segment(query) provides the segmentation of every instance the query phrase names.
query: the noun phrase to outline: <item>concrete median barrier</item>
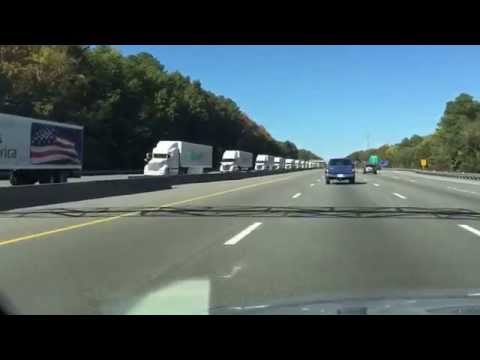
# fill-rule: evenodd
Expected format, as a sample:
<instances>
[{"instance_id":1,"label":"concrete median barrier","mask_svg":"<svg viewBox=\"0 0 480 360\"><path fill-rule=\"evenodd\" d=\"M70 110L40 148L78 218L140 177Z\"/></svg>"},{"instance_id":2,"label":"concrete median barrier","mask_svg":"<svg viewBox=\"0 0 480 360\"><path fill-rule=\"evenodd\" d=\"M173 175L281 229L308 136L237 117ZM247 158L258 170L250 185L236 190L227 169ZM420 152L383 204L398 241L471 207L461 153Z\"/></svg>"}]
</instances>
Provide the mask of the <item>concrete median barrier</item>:
<instances>
[{"instance_id":1,"label":"concrete median barrier","mask_svg":"<svg viewBox=\"0 0 480 360\"><path fill-rule=\"evenodd\" d=\"M0 188L0 211L43 205L100 198L114 196L126 195L168 189L172 188L169 179L158 179L144 178L142 179L109 180L72 183L17 186Z\"/></svg>"},{"instance_id":2,"label":"concrete median barrier","mask_svg":"<svg viewBox=\"0 0 480 360\"><path fill-rule=\"evenodd\" d=\"M123 179L94 181L58 184L50 184L4 187L0 189L0 211L36 206L100 198L125 195L169 189L174 185L196 183L200 183L220 181L237 180L248 178L281 174L301 171L310 169L296 169L292 170L262 171L205 174L166 176L165 177L136 175Z\"/></svg>"}]
</instances>

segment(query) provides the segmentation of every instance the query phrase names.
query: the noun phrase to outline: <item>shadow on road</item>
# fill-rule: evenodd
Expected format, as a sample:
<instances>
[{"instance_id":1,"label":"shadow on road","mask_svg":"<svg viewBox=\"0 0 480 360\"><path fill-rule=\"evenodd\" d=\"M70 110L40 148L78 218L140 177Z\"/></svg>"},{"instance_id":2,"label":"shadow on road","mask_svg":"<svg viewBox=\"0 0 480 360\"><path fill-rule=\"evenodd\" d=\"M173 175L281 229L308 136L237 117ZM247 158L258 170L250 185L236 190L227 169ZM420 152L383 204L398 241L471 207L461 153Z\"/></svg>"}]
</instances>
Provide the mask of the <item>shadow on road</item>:
<instances>
[{"instance_id":1,"label":"shadow on road","mask_svg":"<svg viewBox=\"0 0 480 360\"><path fill-rule=\"evenodd\" d=\"M255 206L206 206L204 207L152 207L148 208L124 207L84 208L55 208L20 211L22 210L0 212L0 218L50 218L55 217L78 218L86 218L107 217L128 214L129 217L141 217L145 218L154 217L170 218L175 217L193 217L197 218L206 217L286 218L346 218L367 219L390 218L423 219L480 220L480 212L467 209L455 208L398 207L305 207Z\"/></svg>"}]
</instances>

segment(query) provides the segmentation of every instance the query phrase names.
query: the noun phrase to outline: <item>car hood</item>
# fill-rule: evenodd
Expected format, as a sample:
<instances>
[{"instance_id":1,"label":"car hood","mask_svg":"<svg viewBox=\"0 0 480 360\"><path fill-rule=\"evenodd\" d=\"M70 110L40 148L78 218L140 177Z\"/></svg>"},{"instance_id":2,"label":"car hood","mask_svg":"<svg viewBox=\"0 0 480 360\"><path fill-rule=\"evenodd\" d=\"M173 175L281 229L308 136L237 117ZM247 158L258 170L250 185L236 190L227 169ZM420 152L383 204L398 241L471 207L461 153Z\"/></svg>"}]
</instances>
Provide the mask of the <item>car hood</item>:
<instances>
[{"instance_id":1,"label":"car hood","mask_svg":"<svg viewBox=\"0 0 480 360\"><path fill-rule=\"evenodd\" d=\"M470 289L468 290L453 290L410 292L392 292L387 295L347 297L343 296L325 297L306 297L291 299L283 301L264 302L253 304L223 307L214 308L210 309L210 314L265 315L436 315L443 314L460 315L464 314L475 315L480 315L480 289Z\"/></svg>"}]
</instances>

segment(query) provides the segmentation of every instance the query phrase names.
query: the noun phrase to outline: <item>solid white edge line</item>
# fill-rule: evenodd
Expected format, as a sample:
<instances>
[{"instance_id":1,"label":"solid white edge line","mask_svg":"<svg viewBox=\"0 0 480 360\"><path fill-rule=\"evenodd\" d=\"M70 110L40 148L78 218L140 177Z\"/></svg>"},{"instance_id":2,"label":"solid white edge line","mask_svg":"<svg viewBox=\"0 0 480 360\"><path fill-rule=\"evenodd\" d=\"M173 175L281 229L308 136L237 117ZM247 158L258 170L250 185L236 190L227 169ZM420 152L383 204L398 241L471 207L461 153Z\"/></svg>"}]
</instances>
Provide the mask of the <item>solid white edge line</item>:
<instances>
[{"instance_id":1,"label":"solid white edge line","mask_svg":"<svg viewBox=\"0 0 480 360\"><path fill-rule=\"evenodd\" d=\"M458 226L480 237L480 230L474 228L470 226L463 224L459 224Z\"/></svg>"},{"instance_id":2,"label":"solid white edge line","mask_svg":"<svg viewBox=\"0 0 480 360\"><path fill-rule=\"evenodd\" d=\"M398 197L402 199L406 199L408 198L400 194L396 193L392 193L393 195Z\"/></svg>"},{"instance_id":3,"label":"solid white edge line","mask_svg":"<svg viewBox=\"0 0 480 360\"><path fill-rule=\"evenodd\" d=\"M297 193L291 197L294 199L297 198L302 195L300 194L302 193Z\"/></svg>"},{"instance_id":4,"label":"solid white edge line","mask_svg":"<svg viewBox=\"0 0 480 360\"><path fill-rule=\"evenodd\" d=\"M230 239L223 244L226 245L234 245L244 238L252 232L262 224L261 222L255 222Z\"/></svg>"}]
</instances>

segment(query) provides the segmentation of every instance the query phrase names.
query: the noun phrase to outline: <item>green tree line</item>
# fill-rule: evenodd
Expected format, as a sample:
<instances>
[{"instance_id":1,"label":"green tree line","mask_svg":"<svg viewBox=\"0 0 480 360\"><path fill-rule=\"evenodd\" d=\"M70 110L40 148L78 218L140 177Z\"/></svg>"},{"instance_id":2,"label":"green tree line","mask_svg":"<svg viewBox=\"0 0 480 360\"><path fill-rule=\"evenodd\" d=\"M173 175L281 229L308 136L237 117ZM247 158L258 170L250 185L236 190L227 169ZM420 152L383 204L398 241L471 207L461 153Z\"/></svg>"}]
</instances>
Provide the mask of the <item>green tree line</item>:
<instances>
[{"instance_id":1,"label":"green tree line","mask_svg":"<svg viewBox=\"0 0 480 360\"><path fill-rule=\"evenodd\" d=\"M303 149L298 149L292 141L276 141L264 127L259 125L243 112L233 100L203 89L201 83L177 72L167 72L162 64L153 56L145 52L134 55L125 56L112 46L97 46L93 47L77 45L59 46L0 46L0 112L77 124L85 126L84 169L137 169L143 167L144 156L159 140L181 140L214 146L214 166L218 166L223 151L227 149L239 149L257 154L262 153L293 158L319 158L315 154Z\"/></svg>"},{"instance_id":2,"label":"green tree line","mask_svg":"<svg viewBox=\"0 0 480 360\"><path fill-rule=\"evenodd\" d=\"M382 159L389 160L391 167L420 168L420 159L426 159L429 169L436 170L451 171L480 172L480 102L475 100L471 95L463 93L448 103L434 133L427 136L414 135L409 138L404 138L400 143L392 145L384 145L378 148L357 151L349 155L352 160L361 161L366 161L371 154L377 154Z\"/></svg>"}]
</instances>

